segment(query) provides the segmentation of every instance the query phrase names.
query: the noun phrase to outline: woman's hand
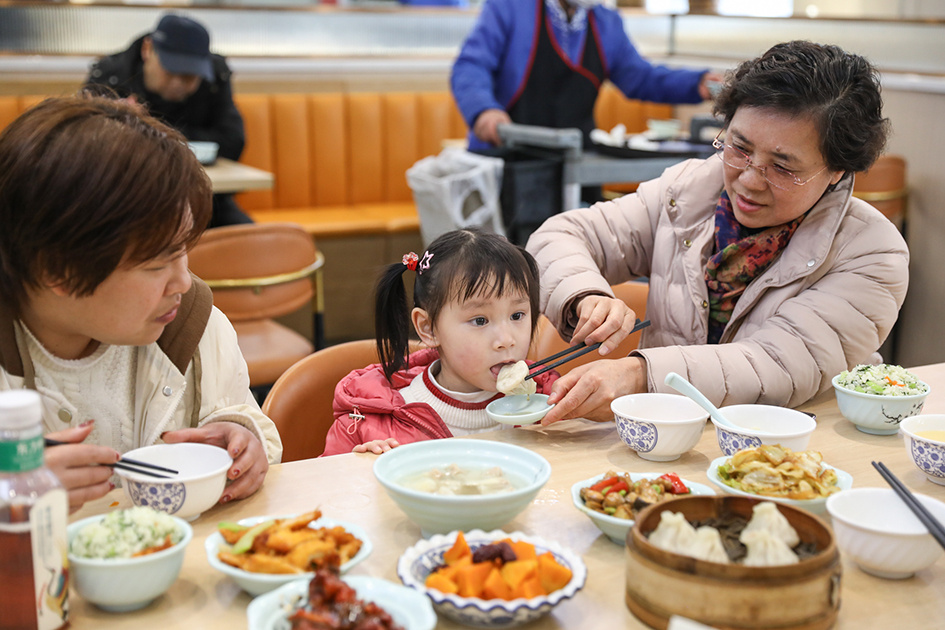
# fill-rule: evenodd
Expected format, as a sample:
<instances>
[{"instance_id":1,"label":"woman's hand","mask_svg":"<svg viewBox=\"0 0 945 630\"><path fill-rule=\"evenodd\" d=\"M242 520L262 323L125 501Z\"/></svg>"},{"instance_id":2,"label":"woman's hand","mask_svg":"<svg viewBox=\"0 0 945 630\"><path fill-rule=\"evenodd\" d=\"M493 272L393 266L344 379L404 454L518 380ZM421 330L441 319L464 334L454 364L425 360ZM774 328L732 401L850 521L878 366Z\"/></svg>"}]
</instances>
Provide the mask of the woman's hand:
<instances>
[{"instance_id":1,"label":"woman's hand","mask_svg":"<svg viewBox=\"0 0 945 630\"><path fill-rule=\"evenodd\" d=\"M481 140L490 144L497 146L501 145L501 139L498 133L498 126L501 124L512 123L511 119L509 115L505 110L499 109L487 109L479 114L474 124L473 131L474 135Z\"/></svg>"},{"instance_id":2,"label":"woman's hand","mask_svg":"<svg viewBox=\"0 0 945 630\"><path fill-rule=\"evenodd\" d=\"M572 345L583 342L589 345L600 342L599 354L603 356L614 350L632 331L636 322L636 313L622 300L600 295L589 295L582 298L577 304L576 311L579 319L571 339Z\"/></svg>"},{"instance_id":3,"label":"woman's hand","mask_svg":"<svg viewBox=\"0 0 945 630\"><path fill-rule=\"evenodd\" d=\"M63 445L47 447L44 452L45 464L58 478L67 491L70 511L75 513L85 502L100 498L115 487L109 480L114 471L108 465L116 463L120 458L120 454L112 448L82 443L89 435L93 427L93 423L89 422L77 427L47 434L45 438L68 443Z\"/></svg>"},{"instance_id":4,"label":"woman's hand","mask_svg":"<svg viewBox=\"0 0 945 630\"><path fill-rule=\"evenodd\" d=\"M642 358L633 356L619 359L603 359L575 368L554 382L547 403L555 405L541 420L541 425L548 425L564 419L581 418L602 422L614 420L609 404L616 398L623 395L647 391L646 361Z\"/></svg>"},{"instance_id":5,"label":"woman's hand","mask_svg":"<svg viewBox=\"0 0 945 630\"><path fill-rule=\"evenodd\" d=\"M381 454L401 445L395 438L387 438L385 439L373 440L362 444L356 445L351 452L358 453L368 453Z\"/></svg>"},{"instance_id":6,"label":"woman's hand","mask_svg":"<svg viewBox=\"0 0 945 630\"><path fill-rule=\"evenodd\" d=\"M234 422L220 421L210 423L198 428L183 429L165 432L161 437L167 443L193 442L210 444L226 449L234 461L227 473L228 482L219 503L226 503L232 500L245 498L253 494L263 483L269 466L264 447L252 431Z\"/></svg>"}]
</instances>

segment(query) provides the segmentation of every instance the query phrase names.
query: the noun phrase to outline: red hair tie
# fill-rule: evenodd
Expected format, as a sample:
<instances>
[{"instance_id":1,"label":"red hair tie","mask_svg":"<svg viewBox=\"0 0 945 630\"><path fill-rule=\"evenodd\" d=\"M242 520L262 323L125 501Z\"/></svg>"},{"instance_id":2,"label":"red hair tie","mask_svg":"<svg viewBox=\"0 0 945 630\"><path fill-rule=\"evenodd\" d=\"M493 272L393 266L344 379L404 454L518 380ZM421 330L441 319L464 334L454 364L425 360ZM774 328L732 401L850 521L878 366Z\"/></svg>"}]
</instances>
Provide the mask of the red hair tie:
<instances>
[{"instance_id":1,"label":"red hair tie","mask_svg":"<svg viewBox=\"0 0 945 630\"><path fill-rule=\"evenodd\" d=\"M418 255L414 252L410 252L404 255L402 259L402 263L409 269L414 271L416 270L419 259Z\"/></svg>"}]
</instances>

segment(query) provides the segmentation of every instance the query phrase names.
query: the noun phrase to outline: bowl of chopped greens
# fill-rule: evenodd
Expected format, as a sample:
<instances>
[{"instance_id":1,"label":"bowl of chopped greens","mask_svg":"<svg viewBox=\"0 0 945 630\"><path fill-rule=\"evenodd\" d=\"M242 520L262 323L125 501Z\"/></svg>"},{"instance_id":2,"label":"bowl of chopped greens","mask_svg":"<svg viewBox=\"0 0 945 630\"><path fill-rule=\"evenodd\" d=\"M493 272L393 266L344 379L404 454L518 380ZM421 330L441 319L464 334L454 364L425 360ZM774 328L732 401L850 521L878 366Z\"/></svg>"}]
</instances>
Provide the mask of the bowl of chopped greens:
<instances>
[{"instance_id":1,"label":"bowl of chopped greens","mask_svg":"<svg viewBox=\"0 0 945 630\"><path fill-rule=\"evenodd\" d=\"M71 524L67 527L68 555L74 588L80 596L104 610L112 612L125 612L142 608L169 589L178 577L184 557L184 552L193 535L192 527L184 520L147 507L134 507L84 519Z\"/></svg>"},{"instance_id":2,"label":"bowl of chopped greens","mask_svg":"<svg viewBox=\"0 0 945 630\"><path fill-rule=\"evenodd\" d=\"M918 379L906 369L898 365L881 364L877 365L858 365L850 370L843 371L832 379L838 405L842 415L862 432L878 435L892 435L897 434L901 420L920 413L930 390L929 385Z\"/></svg>"}]
</instances>

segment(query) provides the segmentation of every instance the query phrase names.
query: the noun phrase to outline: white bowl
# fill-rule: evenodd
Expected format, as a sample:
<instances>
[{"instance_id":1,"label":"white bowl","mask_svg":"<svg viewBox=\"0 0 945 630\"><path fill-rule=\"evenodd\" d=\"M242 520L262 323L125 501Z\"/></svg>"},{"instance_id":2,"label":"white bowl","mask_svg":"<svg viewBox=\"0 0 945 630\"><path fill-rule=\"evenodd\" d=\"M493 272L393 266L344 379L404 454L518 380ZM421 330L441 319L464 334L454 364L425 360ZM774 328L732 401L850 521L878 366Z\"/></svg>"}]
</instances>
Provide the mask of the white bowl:
<instances>
[{"instance_id":1,"label":"white bowl","mask_svg":"<svg viewBox=\"0 0 945 630\"><path fill-rule=\"evenodd\" d=\"M718 445L723 453L728 456L747 448L754 448L763 444L770 445L780 445L796 452L807 450L811 435L818 425L813 417L803 412L784 407L759 404L744 404L722 407L720 411L727 420L742 428L736 429L719 424L712 419L716 432Z\"/></svg>"},{"instance_id":2,"label":"white bowl","mask_svg":"<svg viewBox=\"0 0 945 630\"><path fill-rule=\"evenodd\" d=\"M553 406L547 404L548 396L543 394L532 394L528 396L523 395L505 396L489 403L486 408L487 416L496 423L518 426L522 426L532 424L541 420Z\"/></svg>"},{"instance_id":3,"label":"white bowl","mask_svg":"<svg viewBox=\"0 0 945 630\"><path fill-rule=\"evenodd\" d=\"M815 514L824 514L826 510L826 503L829 497L805 500L798 500L778 497L774 497L746 492L727 485L718 474L718 467L728 459L726 455L712 460L706 473L710 481L720 488L725 493L758 499L762 499L803 509ZM852 487L853 478L850 474L827 464L823 464L825 468L833 469L837 476L838 486L841 491L835 494L841 494Z\"/></svg>"},{"instance_id":4,"label":"white bowl","mask_svg":"<svg viewBox=\"0 0 945 630\"><path fill-rule=\"evenodd\" d=\"M176 470L180 473L164 479L116 468L115 472L121 477L125 494L136 506L147 506L190 521L194 520L203 512L216 504L223 492L226 482L226 473L233 461L225 449L203 443L180 443L176 444L159 444L130 450L122 456Z\"/></svg>"},{"instance_id":5,"label":"white bowl","mask_svg":"<svg viewBox=\"0 0 945 630\"><path fill-rule=\"evenodd\" d=\"M917 435L921 432L933 430L945 431L945 414L929 414L906 418L899 424L899 432L903 434L906 451L911 460L926 476L929 480L937 484L945 485L945 440L937 440Z\"/></svg>"},{"instance_id":6,"label":"white bowl","mask_svg":"<svg viewBox=\"0 0 945 630\"><path fill-rule=\"evenodd\" d=\"M604 479L604 473L594 477L575 483L571 489L572 502L578 510L586 514L610 540L620 545L625 545L627 533L631 530L635 521L631 519L623 519L593 510L587 507L580 495L580 490ZM715 491L708 486L682 478L683 483L690 489L690 493L677 496L716 495ZM644 473L630 473L631 480L635 482L641 479L652 479L666 473L656 472L646 472Z\"/></svg>"},{"instance_id":7,"label":"white bowl","mask_svg":"<svg viewBox=\"0 0 945 630\"><path fill-rule=\"evenodd\" d=\"M391 498L413 522L420 526L423 537L456 530L491 529L502 527L528 506L550 477L551 467L546 459L527 448L490 440L450 438L417 442L400 446L379 456L373 467L375 477ZM505 477L517 488L513 491L497 494L448 496L429 493L407 487L404 481L435 468L445 468L454 463L465 470L500 467Z\"/></svg>"},{"instance_id":8,"label":"white bowl","mask_svg":"<svg viewBox=\"0 0 945 630\"><path fill-rule=\"evenodd\" d=\"M930 389L926 383L922 383L926 388L925 393L902 396L888 396L858 392L838 385L839 374L832 379L836 395L837 404L842 415L855 425L857 429L868 434L883 435L892 435L898 433L899 423L905 418L917 415L921 412Z\"/></svg>"},{"instance_id":9,"label":"white bowl","mask_svg":"<svg viewBox=\"0 0 945 630\"><path fill-rule=\"evenodd\" d=\"M659 462L675 460L695 446L701 437L708 414L696 403L686 396L664 393L639 393L618 397L611 404L611 409L614 414L618 433L622 441L644 459Z\"/></svg>"},{"instance_id":10,"label":"white bowl","mask_svg":"<svg viewBox=\"0 0 945 630\"><path fill-rule=\"evenodd\" d=\"M206 165L213 164L216 160L219 148L219 143L208 141L188 141L188 146L195 155L200 163Z\"/></svg>"},{"instance_id":11,"label":"white bowl","mask_svg":"<svg viewBox=\"0 0 945 630\"><path fill-rule=\"evenodd\" d=\"M429 599L416 590L381 579L367 576L350 576L342 579L355 590L359 599L366 602L373 602L390 614L394 621L405 630L434 630L437 619ZM280 630L288 627L287 619L297 603L308 599L310 578L305 579L295 579L274 590L253 599L247 607L247 613L249 630Z\"/></svg>"},{"instance_id":12,"label":"white bowl","mask_svg":"<svg viewBox=\"0 0 945 630\"><path fill-rule=\"evenodd\" d=\"M313 572L290 574L268 574L246 571L223 562L218 557L218 553L226 543L217 530L206 539L204 544L209 565L228 576L245 591L254 596L269 592L286 584L304 578L309 580L314 576ZM309 527L314 529L340 526L360 540L362 545L357 554L339 567L342 574L361 562L370 555L373 547L365 531L359 525L323 517L310 523ZM251 526L268 520L289 518L293 515L252 517L237 521L241 525Z\"/></svg>"},{"instance_id":13,"label":"white bowl","mask_svg":"<svg viewBox=\"0 0 945 630\"><path fill-rule=\"evenodd\" d=\"M182 540L170 548L140 557L103 559L80 558L69 552L68 557L73 588L85 599L98 607L111 612L123 612L141 609L169 589L178 577L183 562L185 549L193 537L193 530L187 522L177 517L172 517L183 535ZM67 540L70 547L75 536L87 525L105 518L103 514L83 519L67 526Z\"/></svg>"},{"instance_id":14,"label":"white bowl","mask_svg":"<svg viewBox=\"0 0 945 630\"><path fill-rule=\"evenodd\" d=\"M432 571L444 564L443 554L451 548L456 539L456 532L445 535L436 535L409 548L401 555L397 565L397 573L404 584L426 594L432 601L436 612L462 624L482 628L507 628L530 622L546 614L559 603L574 596L585 584L587 573L586 567L580 557L555 543L517 532L509 533L499 530L489 531L473 530L463 534L471 550L475 551L478 547L506 538L533 544L538 554L550 551L558 562L572 571L571 581L562 588L548 595L528 599L522 598L511 600L471 598L442 592L425 586L425 580Z\"/></svg>"},{"instance_id":15,"label":"white bowl","mask_svg":"<svg viewBox=\"0 0 945 630\"><path fill-rule=\"evenodd\" d=\"M834 532L839 548L865 572L880 577L894 579L906 578L932 565L944 552L925 527L896 493L890 488L857 488L833 495L827 501L826 506L832 518ZM940 522L945 522L945 503L922 494L914 493L921 503L926 506Z\"/></svg>"}]
</instances>

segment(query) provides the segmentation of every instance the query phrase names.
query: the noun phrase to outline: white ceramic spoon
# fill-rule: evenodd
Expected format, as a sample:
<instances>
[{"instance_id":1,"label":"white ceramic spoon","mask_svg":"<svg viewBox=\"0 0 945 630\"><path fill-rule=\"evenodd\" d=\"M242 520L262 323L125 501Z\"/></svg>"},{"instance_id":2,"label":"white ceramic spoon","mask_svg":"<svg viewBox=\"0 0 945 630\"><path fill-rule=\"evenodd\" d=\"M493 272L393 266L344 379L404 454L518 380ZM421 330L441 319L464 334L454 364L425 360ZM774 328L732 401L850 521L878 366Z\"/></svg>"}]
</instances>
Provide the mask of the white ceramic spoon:
<instances>
[{"instance_id":1,"label":"white ceramic spoon","mask_svg":"<svg viewBox=\"0 0 945 630\"><path fill-rule=\"evenodd\" d=\"M716 422L737 431L743 431L744 427L739 426L726 419L719 409L714 405L693 385L687 380L675 372L669 372L664 380L665 384L685 395L705 409ZM759 436L770 435L766 432L762 432L752 429L752 434Z\"/></svg>"}]
</instances>

